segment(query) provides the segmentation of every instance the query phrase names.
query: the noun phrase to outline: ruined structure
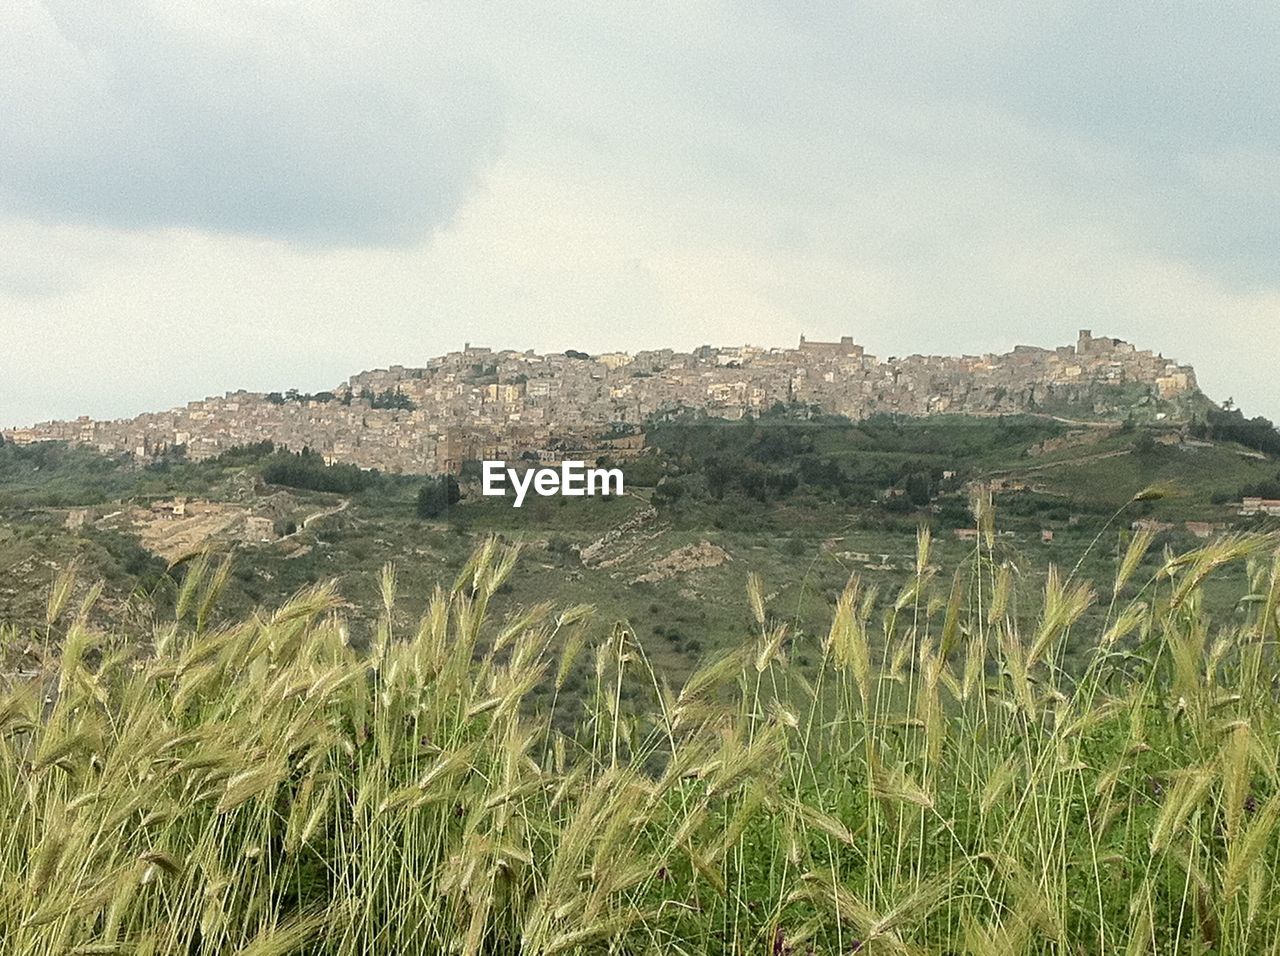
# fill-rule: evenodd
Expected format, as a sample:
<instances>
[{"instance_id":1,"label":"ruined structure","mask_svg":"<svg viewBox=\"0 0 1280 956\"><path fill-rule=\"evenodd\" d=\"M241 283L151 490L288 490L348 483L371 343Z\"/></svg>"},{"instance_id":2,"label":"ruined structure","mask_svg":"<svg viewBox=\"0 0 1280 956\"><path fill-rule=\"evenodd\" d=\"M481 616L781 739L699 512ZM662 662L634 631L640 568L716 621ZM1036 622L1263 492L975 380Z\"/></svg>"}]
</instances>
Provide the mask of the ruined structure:
<instances>
[{"instance_id":1,"label":"ruined structure","mask_svg":"<svg viewBox=\"0 0 1280 956\"><path fill-rule=\"evenodd\" d=\"M465 460L594 458L603 454L626 458L644 448L643 425L653 418L692 408L730 419L761 413L780 403L812 406L856 419L883 412L917 416L944 413L1016 413L1048 407L1084 407L1103 416L1121 410L1117 400L1170 399L1196 390L1194 369L1112 338L1096 338L1086 329L1075 345L1053 349L1019 346L1009 354L950 357L916 355L878 360L847 336L834 343L800 340L797 349L705 346L687 354L669 349L587 356L579 352L546 355L466 346L414 369L400 366L359 373L331 392L308 396L237 392L126 420L49 422L4 433L14 443L60 440L148 459L182 447L191 459L205 459L235 446L268 440L290 449L312 448L327 459L395 472L457 472Z\"/></svg>"}]
</instances>

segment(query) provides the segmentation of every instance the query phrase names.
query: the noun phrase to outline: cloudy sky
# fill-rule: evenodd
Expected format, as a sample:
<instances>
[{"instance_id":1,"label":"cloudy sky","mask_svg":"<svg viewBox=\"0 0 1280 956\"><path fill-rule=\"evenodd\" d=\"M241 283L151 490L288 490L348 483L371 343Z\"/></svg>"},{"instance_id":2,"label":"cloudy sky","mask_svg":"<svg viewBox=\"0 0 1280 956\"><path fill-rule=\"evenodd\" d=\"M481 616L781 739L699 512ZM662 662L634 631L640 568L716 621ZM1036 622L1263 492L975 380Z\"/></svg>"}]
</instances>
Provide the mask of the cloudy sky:
<instances>
[{"instance_id":1,"label":"cloudy sky","mask_svg":"<svg viewBox=\"0 0 1280 956\"><path fill-rule=\"evenodd\" d=\"M497 347L603 350L748 342L774 346L850 333L877 355L1002 351L1017 343L1065 345L1085 326L1194 363L1210 396L1280 419L1280 4L1260 2L810 2L806 0L559 4L369 1L8 0L0 6L0 426L78 415L124 416L234 389L328 388L360 369L417 362L469 342Z\"/></svg>"}]
</instances>

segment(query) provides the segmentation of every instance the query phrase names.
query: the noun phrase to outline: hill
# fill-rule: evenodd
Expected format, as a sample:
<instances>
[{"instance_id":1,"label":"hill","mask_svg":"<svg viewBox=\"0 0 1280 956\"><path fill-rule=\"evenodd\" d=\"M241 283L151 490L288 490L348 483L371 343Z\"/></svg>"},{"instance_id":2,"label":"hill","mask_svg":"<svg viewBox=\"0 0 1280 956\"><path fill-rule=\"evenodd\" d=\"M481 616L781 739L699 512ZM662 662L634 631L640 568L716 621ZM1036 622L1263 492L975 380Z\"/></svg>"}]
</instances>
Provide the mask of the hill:
<instances>
[{"instance_id":1,"label":"hill","mask_svg":"<svg viewBox=\"0 0 1280 956\"><path fill-rule=\"evenodd\" d=\"M800 341L798 348L702 347L688 354L669 349L593 356L571 349L556 356L467 346L415 368L400 367L361 373L325 392L234 393L127 420L51 422L6 432L7 440L20 444L54 440L147 460L178 456L199 461L264 441L295 451L309 448L328 461L397 473L457 473L467 461L486 459L585 459L638 453L650 424L696 412L729 421L762 416L776 408L809 409L861 421L874 416L1033 414L1092 420L1187 421L1213 407L1198 391L1193 368L1116 339L1096 337L1085 329L1074 345L1048 349L1021 345L1009 353L977 356L913 356L878 359L846 336L838 342Z\"/></svg>"},{"instance_id":2,"label":"hill","mask_svg":"<svg viewBox=\"0 0 1280 956\"><path fill-rule=\"evenodd\" d=\"M82 580L107 582L96 612L107 622L133 622L150 603L172 603L185 573L185 558L200 551L231 558L219 607L234 617L332 577L349 602L352 639L366 641L375 622L360 609L376 606L379 570L388 560L398 564L406 621L419 612L436 584L452 581L478 543L493 533L522 546L525 558L494 600L504 609L589 599L630 624L664 674L685 675L707 654L736 642L746 624L738 597L747 571L761 573L795 629L816 634L851 574L889 597L915 569L917 529L930 528L938 573L949 575L980 547L972 503L992 496L999 527L991 551L1028 579L1043 579L1051 564L1096 578L1111 573L1135 526L1149 528L1172 547L1192 547L1204 536L1269 527L1275 520L1239 515L1242 494L1280 480L1280 462L1238 444L1191 438L1186 429L1164 424L1070 424L1045 415L846 419L790 410L742 422L686 416L652 427L647 450L625 462L629 492L621 498L533 499L516 511L506 499L482 498L468 474L462 475L460 500L435 517L419 517L416 505L424 477L347 471L261 444L201 462L163 460L139 466L135 459L49 444L0 447L0 619L36 631L43 618L42 595L59 569L78 557Z\"/></svg>"}]
</instances>

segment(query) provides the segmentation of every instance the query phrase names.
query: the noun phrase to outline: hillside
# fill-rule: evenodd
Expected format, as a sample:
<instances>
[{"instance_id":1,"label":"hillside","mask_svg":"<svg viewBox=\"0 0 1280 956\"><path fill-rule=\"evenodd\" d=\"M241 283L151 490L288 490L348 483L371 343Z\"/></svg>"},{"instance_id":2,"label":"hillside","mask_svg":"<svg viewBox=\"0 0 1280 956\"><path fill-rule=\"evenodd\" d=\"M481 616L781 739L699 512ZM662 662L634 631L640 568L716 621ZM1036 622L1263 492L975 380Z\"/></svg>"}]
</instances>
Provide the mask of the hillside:
<instances>
[{"instance_id":1,"label":"hillside","mask_svg":"<svg viewBox=\"0 0 1280 956\"><path fill-rule=\"evenodd\" d=\"M292 450L311 449L330 461L396 473L456 473L466 461L495 458L552 460L638 454L650 424L696 412L727 421L759 417L779 408L820 410L854 420L893 416L1036 414L1090 420L1186 421L1212 407L1197 388L1194 369L1157 353L1082 330L1075 344L1051 349L1021 345L1005 355L875 357L847 336L836 342L800 341L796 348L702 347L688 353L667 349L591 356L575 349L549 355L468 346L415 367L398 367L361 373L321 393L237 391L122 421L95 421L87 417L11 430L4 437L17 444L56 440L148 461L177 456L199 461L264 441Z\"/></svg>"},{"instance_id":2,"label":"hillside","mask_svg":"<svg viewBox=\"0 0 1280 956\"><path fill-rule=\"evenodd\" d=\"M502 608L590 600L631 625L663 672L679 677L716 648L733 645L745 624L739 594L748 570L762 574L795 629L815 634L851 574L891 595L914 570L917 528L931 528L937 573L948 576L975 550L972 502L991 493L1000 530L993 547L1026 577L1043 577L1051 564L1093 577L1110 574L1135 522L1143 522L1174 548L1192 547L1203 536L1273 526L1275 519L1242 517L1239 503L1244 492L1280 481L1280 462L1238 444L1193 439L1165 425L1072 425L1046 416L844 420L779 414L750 421L679 419L651 429L647 451L626 463L628 494L622 498L532 499L517 512L506 499L484 499L464 473L461 500L436 517L419 517L414 505L425 478L350 472L258 445L203 462L165 461L148 464L55 445L0 448L0 618L26 629L43 621L43 593L59 569L78 556L82 580L107 582L97 613L106 620L132 621L148 601L171 602L184 573L185 557L204 550L232 558L220 606L230 616L285 599L299 588L332 578L351 605L351 634L363 642L372 624L361 609L376 605L378 570L390 560L399 567L406 621L418 613L437 582L451 582L477 544L491 533L521 544L525 558L495 599ZM1136 494L1154 486L1160 496L1133 502ZM290 488L267 477L309 485Z\"/></svg>"}]
</instances>

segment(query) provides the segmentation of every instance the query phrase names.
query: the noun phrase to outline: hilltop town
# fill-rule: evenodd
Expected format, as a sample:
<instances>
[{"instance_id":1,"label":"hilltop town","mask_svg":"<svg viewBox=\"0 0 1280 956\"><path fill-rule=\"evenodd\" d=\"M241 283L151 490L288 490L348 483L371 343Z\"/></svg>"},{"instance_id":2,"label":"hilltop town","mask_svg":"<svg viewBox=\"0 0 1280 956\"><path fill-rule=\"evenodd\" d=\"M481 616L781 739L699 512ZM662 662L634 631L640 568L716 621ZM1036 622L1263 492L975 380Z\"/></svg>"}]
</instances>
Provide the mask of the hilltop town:
<instances>
[{"instance_id":1,"label":"hilltop town","mask_svg":"<svg viewBox=\"0 0 1280 956\"><path fill-rule=\"evenodd\" d=\"M953 357L915 355L881 361L847 336L836 342L810 342L802 336L797 348L703 347L687 354L669 349L593 355L573 350L551 355L467 346L414 368L398 366L359 373L337 388L316 394L234 392L130 419L53 421L3 432L16 445L55 440L148 459L179 452L196 461L238 446L267 441L289 449L311 448L329 460L400 473L459 472L464 461L482 459L554 460L610 454L623 458L643 447L645 422L693 409L730 420L764 412L778 405L804 405L859 420L878 413L920 416L939 414L1009 414L1058 407L1082 408L1100 416L1113 416L1140 402L1163 404L1197 392L1194 369L1112 337L1096 337L1084 329L1074 345L1050 349L1019 345L1011 353Z\"/></svg>"}]
</instances>

